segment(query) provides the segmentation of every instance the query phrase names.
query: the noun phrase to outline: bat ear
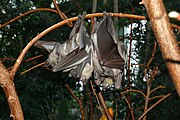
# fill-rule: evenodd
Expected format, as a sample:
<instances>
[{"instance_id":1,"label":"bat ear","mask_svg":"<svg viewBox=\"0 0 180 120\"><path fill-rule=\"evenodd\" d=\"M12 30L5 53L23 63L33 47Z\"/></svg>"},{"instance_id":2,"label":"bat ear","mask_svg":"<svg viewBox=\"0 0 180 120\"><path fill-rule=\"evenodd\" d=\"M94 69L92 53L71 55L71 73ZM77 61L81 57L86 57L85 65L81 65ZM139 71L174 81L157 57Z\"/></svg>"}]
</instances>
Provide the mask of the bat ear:
<instances>
[{"instance_id":1,"label":"bat ear","mask_svg":"<svg viewBox=\"0 0 180 120\"><path fill-rule=\"evenodd\" d=\"M60 43L53 41L37 41L34 45L34 46L42 49L46 49L49 53L53 50L55 45Z\"/></svg>"}]
</instances>

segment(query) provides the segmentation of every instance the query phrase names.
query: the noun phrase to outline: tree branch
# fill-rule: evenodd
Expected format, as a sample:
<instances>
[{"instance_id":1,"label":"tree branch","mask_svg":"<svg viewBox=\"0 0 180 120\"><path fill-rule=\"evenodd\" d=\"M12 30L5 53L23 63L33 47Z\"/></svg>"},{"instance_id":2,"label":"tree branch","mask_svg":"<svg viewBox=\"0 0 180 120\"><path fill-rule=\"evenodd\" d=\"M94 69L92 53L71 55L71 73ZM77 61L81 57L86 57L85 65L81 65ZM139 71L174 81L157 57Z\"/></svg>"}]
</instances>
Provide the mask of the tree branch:
<instances>
[{"instance_id":1,"label":"tree branch","mask_svg":"<svg viewBox=\"0 0 180 120\"><path fill-rule=\"evenodd\" d=\"M140 120L153 108L165 99L171 95L171 93L168 93L168 94L164 96L164 97L159 100L149 108L142 114L138 120Z\"/></svg>"}]
</instances>

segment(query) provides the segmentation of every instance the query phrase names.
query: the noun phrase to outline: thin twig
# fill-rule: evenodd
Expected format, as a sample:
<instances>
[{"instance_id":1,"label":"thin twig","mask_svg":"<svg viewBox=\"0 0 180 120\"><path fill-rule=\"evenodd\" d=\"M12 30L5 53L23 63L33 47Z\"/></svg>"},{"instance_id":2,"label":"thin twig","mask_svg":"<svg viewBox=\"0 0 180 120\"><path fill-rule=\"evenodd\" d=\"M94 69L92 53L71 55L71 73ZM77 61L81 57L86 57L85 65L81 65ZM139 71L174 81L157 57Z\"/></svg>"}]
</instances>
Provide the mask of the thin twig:
<instances>
[{"instance_id":1,"label":"thin twig","mask_svg":"<svg viewBox=\"0 0 180 120\"><path fill-rule=\"evenodd\" d=\"M26 60L21 61L23 62L28 62L32 60L36 59L43 56L44 55L37 55L37 56L30 58ZM0 59L0 60L4 60L2 62L6 61L7 60L15 61L17 59L13 58L5 58L3 59L4 58ZM12 69L14 67L12 66L11 66L7 68L8 71Z\"/></svg>"},{"instance_id":2,"label":"thin twig","mask_svg":"<svg viewBox=\"0 0 180 120\"><path fill-rule=\"evenodd\" d=\"M161 85L151 90L150 94L151 94L158 89L161 89L166 87Z\"/></svg>"},{"instance_id":3,"label":"thin twig","mask_svg":"<svg viewBox=\"0 0 180 120\"><path fill-rule=\"evenodd\" d=\"M49 8L36 8L38 9L31 10L16 17L5 23L0 26L0 29L5 26L23 17L31 13L39 11L47 11L57 13L57 11Z\"/></svg>"},{"instance_id":4,"label":"thin twig","mask_svg":"<svg viewBox=\"0 0 180 120\"><path fill-rule=\"evenodd\" d=\"M175 24L171 24L171 28L172 27L178 30L179 32L180 30L180 26L179 26Z\"/></svg>"},{"instance_id":5,"label":"thin twig","mask_svg":"<svg viewBox=\"0 0 180 120\"><path fill-rule=\"evenodd\" d=\"M112 117L107 108L106 104L102 95L100 91L98 94L98 96L99 98L104 110L106 117L107 115L108 120L112 120Z\"/></svg>"},{"instance_id":6,"label":"thin twig","mask_svg":"<svg viewBox=\"0 0 180 120\"><path fill-rule=\"evenodd\" d=\"M62 12L61 12L59 7L58 6L56 2L56 0L53 0L53 3L61 19L64 20L68 19L66 15ZM72 22L68 22L67 24L70 28L71 27L73 26Z\"/></svg>"},{"instance_id":7,"label":"thin twig","mask_svg":"<svg viewBox=\"0 0 180 120\"><path fill-rule=\"evenodd\" d=\"M26 61L25 59L25 62L28 62L35 59L42 57L44 55L37 55L37 56L30 58L29 57Z\"/></svg>"},{"instance_id":8,"label":"thin twig","mask_svg":"<svg viewBox=\"0 0 180 120\"><path fill-rule=\"evenodd\" d=\"M141 94L142 95L144 96L142 97L146 97L146 95L141 91L140 90L136 90L130 89L131 90L127 90L120 93L124 94L130 91L132 92L136 92Z\"/></svg>"},{"instance_id":9,"label":"thin twig","mask_svg":"<svg viewBox=\"0 0 180 120\"><path fill-rule=\"evenodd\" d=\"M82 11L84 11L84 10L80 5L78 2L77 4L76 4L78 8Z\"/></svg>"},{"instance_id":10,"label":"thin twig","mask_svg":"<svg viewBox=\"0 0 180 120\"><path fill-rule=\"evenodd\" d=\"M133 21L133 19L130 19L130 38L129 49L129 53L128 66L127 72L128 74L127 81L128 79L128 85L127 83L128 89L132 88L131 87L131 68L130 63L131 65L131 60L132 46L132 42L133 38L132 40L133 34L132 35L133 27L132 29L133 25L132 27ZM130 104L131 104L130 91L128 92L128 96L127 99ZM132 14L134 12L133 5L132 7ZM129 117L126 118L129 119ZM133 119L133 116L132 117Z\"/></svg>"},{"instance_id":11,"label":"thin twig","mask_svg":"<svg viewBox=\"0 0 180 120\"><path fill-rule=\"evenodd\" d=\"M145 103L144 111L145 113L148 108L149 99L151 91L151 87L150 89L151 85L151 80L148 78L147 73L147 69L146 68L150 68L149 67L152 61L153 60L157 45L155 41L154 46L154 48L150 59L149 60L147 64L145 69L144 70L144 75L146 80L147 86L146 96ZM146 116L145 115L143 119L146 120Z\"/></svg>"},{"instance_id":12,"label":"thin twig","mask_svg":"<svg viewBox=\"0 0 180 120\"><path fill-rule=\"evenodd\" d=\"M99 99L94 89L92 82L92 80L90 80L91 88L93 92L93 93L95 96L98 103L99 107L101 106ZM101 113L103 113L103 112L100 108Z\"/></svg>"},{"instance_id":13,"label":"thin twig","mask_svg":"<svg viewBox=\"0 0 180 120\"><path fill-rule=\"evenodd\" d=\"M142 114L138 120L140 120L153 108L165 99L171 95L171 93L168 93L168 94L164 96L164 97L159 100L149 108Z\"/></svg>"},{"instance_id":14,"label":"thin twig","mask_svg":"<svg viewBox=\"0 0 180 120\"><path fill-rule=\"evenodd\" d=\"M101 105L98 97L93 86L92 81L93 80L90 80L91 88L93 92L93 93L95 96L98 103L98 107L102 114L104 113L102 109L100 109Z\"/></svg>"},{"instance_id":15,"label":"thin twig","mask_svg":"<svg viewBox=\"0 0 180 120\"><path fill-rule=\"evenodd\" d=\"M32 67L27 70L26 70L20 74L22 75L36 68L45 64L45 62L43 62L41 63L36 65Z\"/></svg>"},{"instance_id":16,"label":"thin twig","mask_svg":"<svg viewBox=\"0 0 180 120\"><path fill-rule=\"evenodd\" d=\"M68 84L65 84L66 87L72 96L76 101L79 105L80 106L80 110L82 118L82 120L85 120L84 115L83 107L82 102L82 101L78 99L71 89Z\"/></svg>"},{"instance_id":17,"label":"thin twig","mask_svg":"<svg viewBox=\"0 0 180 120\"><path fill-rule=\"evenodd\" d=\"M131 114L132 120L135 120L134 115L133 109L132 109L131 105L125 95L121 93L124 97L126 102L128 105L129 110Z\"/></svg>"},{"instance_id":18,"label":"thin twig","mask_svg":"<svg viewBox=\"0 0 180 120\"><path fill-rule=\"evenodd\" d=\"M154 46L153 51L151 57L148 62L146 66L148 68L152 61L154 57L157 46L157 44L158 43L154 42Z\"/></svg>"},{"instance_id":19,"label":"thin twig","mask_svg":"<svg viewBox=\"0 0 180 120\"><path fill-rule=\"evenodd\" d=\"M23 60L23 62L28 62L32 60L36 59L43 56L44 55L37 55L37 56L30 58L26 59L28 60ZM15 58L0 58L1 62L8 61L15 61L17 59Z\"/></svg>"},{"instance_id":20,"label":"thin twig","mask_svg":"<svg viewBox=\"0 0 180 120\"><path fill-rule=\"evenodd\" d=\"M146 112L148 108L149 99L150 95L151 88L149 87L152 85L149 84L149 80L147 80L147 89L145 103L144 112ZM143 119L146 120L146 116L145 115Z\"/></svg>"},{"instance_id":21,"label":"thin twig","mask_svg":"<svg viewBox=\"0 0 180 120\"><path fill-rule=\"evenodd\" d=\"M0 60L3 64L4 61L15 61L17 59L15 58L0 58Z\"/></svg>"},{"instance_id":22,"label":"thin twig","mask_svg":"<svg viewBox=\"0 0 180 120\"><path fill-rule=\"evenodd\" d=\"M149 98L149 101L155 99L164 97L164 95L158 95L160 96L156 96Z\"/></svg>"},{"instance_id":23,"label":"thin twig","mask_svg":"<svg viewBox=\"0 0 180 120\"><path fill-rule=\"evenodd\" d=\"M90 120L93 120L94 107L93 106L93 100L92 95L94 94L89 94L90 104Z\"/></svg>"},{"instance_id":24,"label":"thin twig","mask_svg":"<svg viewBox=\"0 0 180 120\"><path fill-rule=\"evenodd\" d=\"M115 101L116 106L115 119L116 120L117 120L118 112L117 99Z\"/></svg>"}]
</instances>

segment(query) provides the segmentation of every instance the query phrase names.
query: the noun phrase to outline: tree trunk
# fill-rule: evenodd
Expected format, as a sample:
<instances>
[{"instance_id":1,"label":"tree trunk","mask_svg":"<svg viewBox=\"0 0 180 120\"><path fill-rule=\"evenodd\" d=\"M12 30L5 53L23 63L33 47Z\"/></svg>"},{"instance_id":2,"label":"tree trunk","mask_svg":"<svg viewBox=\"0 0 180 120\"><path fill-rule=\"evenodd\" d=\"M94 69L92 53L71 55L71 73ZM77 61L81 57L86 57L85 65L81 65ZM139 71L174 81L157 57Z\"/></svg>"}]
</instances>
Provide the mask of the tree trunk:
<instances>
[{"instance_id":1,"label":"tree trunk","mask_svg":"<svg viewBox=\"0 0 180 120\"><path fill-rule=\"evenodd\" d=\"M168 69L174 84L179 95L180 97L180 49L176 40L171 26L162 0L142 0L142 2L141 3L145 5L150 20L152 24L153 31L155 35L164 59L166 63L166 65Z\"/></svg>"},{"instance_id":2,"label":"tree trunk","mask_svg":"<svg viewBox=\"0 0 180 120\"><path fill-rule=\"evenodd\" d=\"M103 0L103 5L104 7L107 3L107 0Z\"/></svg>"},{"instance_id":3,"label":"tree trunk","mask_svg":"<svg viewBox=\"0 0 180 120\"><path fill-rule=\"evenodd\" d=\"M97 10L97 0L93 0L92 11L92 13L95 13Z\"/></svg>"},{"instance_id":4,"label":"tree trunk","mask_svg":"<svg viewBox=\"0 0 180 120\"><path fill-rule=\"evenodd\" d=\"M113 4L114 8L114 13L118 13L118 0L114 0L114 4L113 2L114 6ZM116 17L114 17L114 23L117 24L118 18Z\"/></svg>"},{"instance_id":5,"label":"tree trunk","mask_svg":"<svg viewBox=\"0 0 180 120\"><path fill-rule=\"evenodd\" d=\"M15 120L24 120L23 114L19 100L18 96L17 95L15 88L15 86L11 77L11 76L4 66L1 62L0 60L0 84L4 91L7 99L8 103L11 113L10 117L14 118L12 119Z\"/></svg>"}]
</instances>

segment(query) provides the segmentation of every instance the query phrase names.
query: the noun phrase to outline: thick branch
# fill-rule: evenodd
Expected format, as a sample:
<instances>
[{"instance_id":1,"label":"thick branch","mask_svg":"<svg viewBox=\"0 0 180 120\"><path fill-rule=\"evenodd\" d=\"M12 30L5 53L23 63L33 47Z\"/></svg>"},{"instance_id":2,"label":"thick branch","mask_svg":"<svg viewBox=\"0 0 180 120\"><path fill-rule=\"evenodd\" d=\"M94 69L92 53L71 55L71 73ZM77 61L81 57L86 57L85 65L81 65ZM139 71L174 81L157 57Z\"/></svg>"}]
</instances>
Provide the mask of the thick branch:
<instances>
[{"instance_id":1,"label":"thick branch","mask_svg":"<svg viewBox=\"0 0 180 120\"><path fill-rule=\"evenodd\" d=\"M151 21L153 30L160 48L163 57L166 62L166 64L172 79L177 90L179 95L180 95L180 50L177 42L173 33L172 28L170 23L164 6L162 0L143 0L142 2L145 6L149 16L150 20Z\"/></svg>"},{"instance_id":2,"label":"thick branch","mask_svg":"<svg viewBox=\"0 0 180 120\"><path fill-rule=\"evenodd\" d=\"M23 114L19 100L17 95L13 81L11 78L10 74L9 73L0 61L0 84L4 91L7 99L8 103L11 113L10 117L14 118L12 119L15 120L24 120Z\"/></svg>"}]
</instances>

